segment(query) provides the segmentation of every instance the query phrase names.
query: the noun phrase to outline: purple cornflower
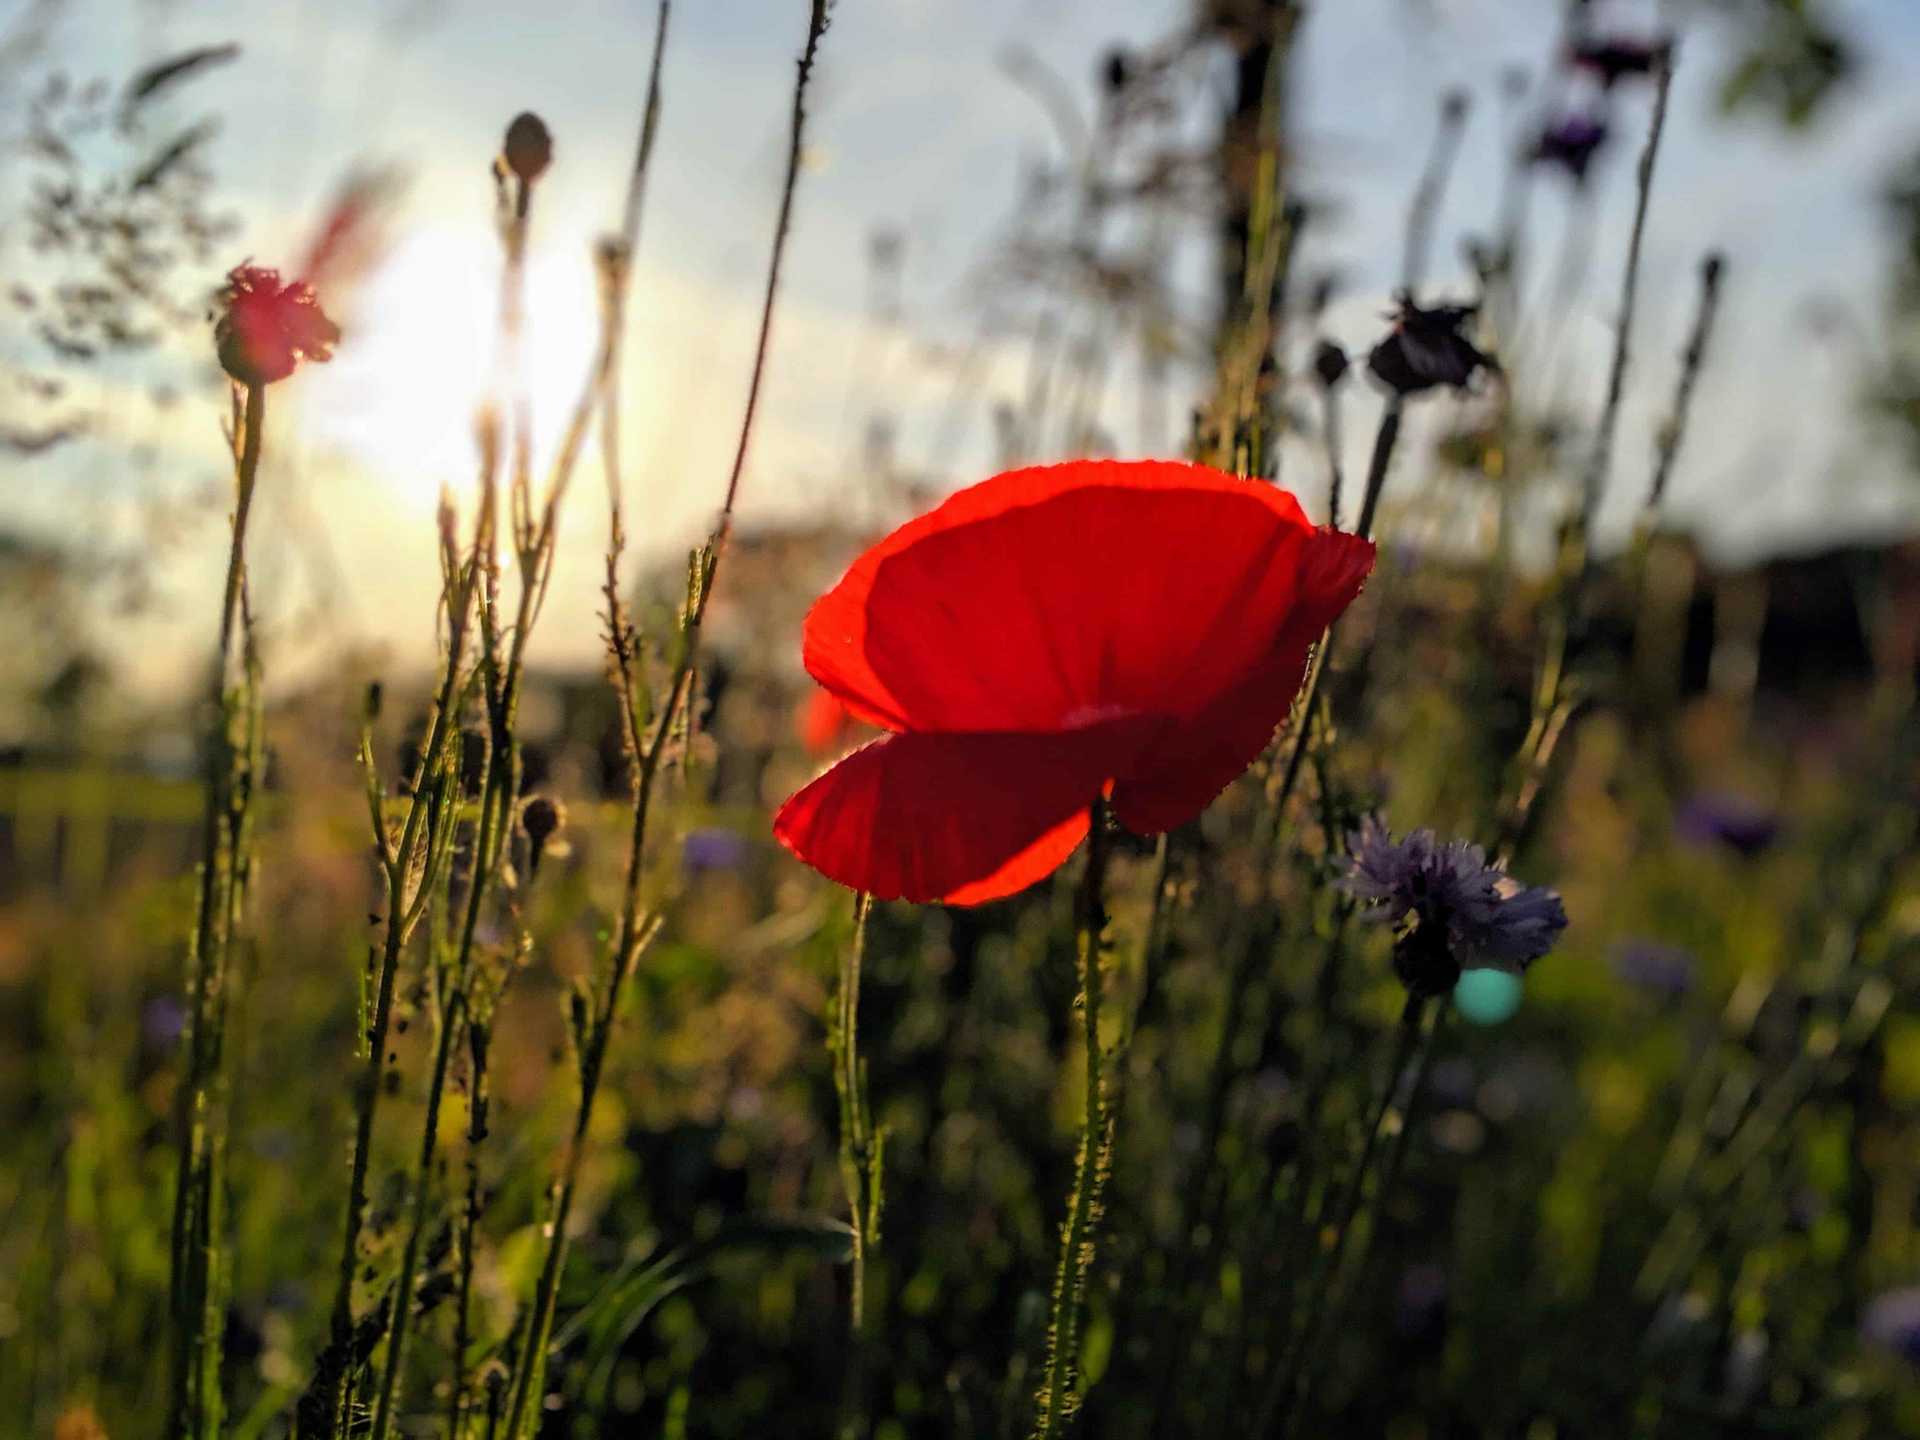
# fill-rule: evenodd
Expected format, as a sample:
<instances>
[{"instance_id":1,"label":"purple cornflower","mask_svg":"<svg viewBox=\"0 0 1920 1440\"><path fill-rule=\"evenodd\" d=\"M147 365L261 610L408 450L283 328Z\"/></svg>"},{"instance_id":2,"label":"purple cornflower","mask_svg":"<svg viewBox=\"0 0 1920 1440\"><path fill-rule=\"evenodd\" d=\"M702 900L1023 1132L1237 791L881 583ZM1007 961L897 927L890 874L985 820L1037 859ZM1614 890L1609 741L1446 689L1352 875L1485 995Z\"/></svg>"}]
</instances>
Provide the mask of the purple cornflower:
<instances>
[{"instance_id":1,"label":"purple cornflower","mask_svg":"<svg viewBox=\"0 0 1920 1440\"><path fill-rule=\"evenodd\" d=\"M1624 941L1613 950L1611 967L1619 978L1637 987L1670 999L1677 999L1692 991L1696 981L1697 964L1693 955L1682 947L1645 939Z\"/></svg>"},{"instance_id":2,"label":"purple cornflower","mask_svg":"<svg viewBox=\"0 0 1920 1440\"><path fill-rule=\"evenodd\" d=\"M1559 895L1548 888L1523 886L1502 869L1489 864L1482 846L1459 840L1441 843L1430 828L1415 829L1397 843L1377 816L1368 816L1349 838L1351 868L1341 885L1366 906L1370 915L1395 926L1395 967L1404 983L1417 994L1430 995L1449 992L1464 968L1496 968L1518 975L1551 949L1568 921Z\"/></svg>"},{"instance_id":3,"label":"purple cornflower","mask_svg":"<svg viewBox=\"0 0 1920 1440\"><path fill-rule=\"evenodd\" d=\"M1592 159L1608 138L1610 128L1602 117L1573 111L1552 122L1540 133L1527 157L1532 163L1553 165L1565 171L1578 184L1584 184Z\"/></svg>"},{"instance_id":4,"label":"purple cornflower","mask_svg":"<svg viewBox=\"0 0 1920 1440\"><path fill-rule=\"evenodd\" d=\"M743 837L732 831L720 828L706 828L689 832L683 841L682 861L685 871L690 874L738 869L746 857L747 845Z\"/></svg>"},{"instance_id":5,"label":"purple cornflower","mask_svg":"<svg viewBox=\"0 0 1920 1440\"><path fill-rule=\"evenodd\" d=\"M1890 1352L1911 1363L1920 1365L1920 1287L1910 1286L1881 1293L1869 1303L1861 1317L1860 1332L1866 1343Z\"/></svg>"},{"instance_id":6,"label":"purple cornflower","mask_svg":"<svg viewBox=\"0 0 1920 1440\"><path fill-rule=\"evenodd\" d=\"M1684 839L1700 844L1719 843L1747 858L1752 858L1770 847L1779 837L1783 826L1777 812L1730 793L1703 793L1692 795L1681 807L1675 819L1676 832Z\"/></svg>"}]
</instances>

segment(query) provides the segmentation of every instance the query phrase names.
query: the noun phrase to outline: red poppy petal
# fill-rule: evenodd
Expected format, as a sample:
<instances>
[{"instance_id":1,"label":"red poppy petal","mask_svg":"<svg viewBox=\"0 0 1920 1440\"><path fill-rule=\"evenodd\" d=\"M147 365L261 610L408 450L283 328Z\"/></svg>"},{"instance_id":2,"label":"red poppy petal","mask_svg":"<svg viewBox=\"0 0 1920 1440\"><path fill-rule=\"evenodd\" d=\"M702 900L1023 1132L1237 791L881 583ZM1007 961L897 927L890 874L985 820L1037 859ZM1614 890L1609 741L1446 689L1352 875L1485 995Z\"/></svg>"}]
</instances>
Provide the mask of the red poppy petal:
<instances>
[{"instance_id":1,"label":"red poppy petal","mask_svg":"<svg viewBox=\"0 0 1920 1440\"><path fill-rule=\"evenodd\" d=\"M1175 461L1083 461L1009 472L964 490L871 548L812 610L805 626L804 660L812 675L862 716L892 730L955 731L1052 731L1118 716L1203 706L1265 654L1294 599L1296 561L1314 533L1292 496L1273 487Z\"/></svg>"},{"instance_id":2,"label":"red poppy petal","mask_svg":"<svg viewBox=\"0 0 1920 1440\"><path fill-rule=\"evenodd\" d=\"M1280 655L1196 716L1168 724L1162 739L1142 756L1133 774L1114 783L1112 808L1119 822L1135 834L1152 834L1176 828L1197 817L1216 796L1244 772L1265 749L1294 704L1304 673L1308 650L1303 645L1288 655Z\"/></svg>"},{"instance_id":3,"label":"red poppy petal","mask_svg":"<svg viewBox=\"0 0 1920 1440\"><path fill-rule=\"evenodd\" d=\"M1134 833L1147 834L1172 829L1194 818L1260 755L1292 708L1304 676L1310 649L1330 622L1356 597L1374 562L1373 544L1344 532L1320 530L1312 537L1301 560L1299 602L1284 624L1271 656L1202 710L1166 727L1159 739L1140 753L1131 769L1115 784L1112 799L1115 816Z\"/></svg>"},{"instance_id":4,"label":"red poppy petal","mask_svg":"<svg viewBox=\"0 0 1920 1440\"><path fill-rule=\"evenodd\" d=\"M1097 727L1075 735L899 735L876 741L851 754L787 801L774 821L774 834L798 857L840 884L883 898L973 904L1009 895L1043 878L1063 863L1087 831L1087 811L1125 751L1138 747L1138 728Z\"/></svg>"}]
</instances>

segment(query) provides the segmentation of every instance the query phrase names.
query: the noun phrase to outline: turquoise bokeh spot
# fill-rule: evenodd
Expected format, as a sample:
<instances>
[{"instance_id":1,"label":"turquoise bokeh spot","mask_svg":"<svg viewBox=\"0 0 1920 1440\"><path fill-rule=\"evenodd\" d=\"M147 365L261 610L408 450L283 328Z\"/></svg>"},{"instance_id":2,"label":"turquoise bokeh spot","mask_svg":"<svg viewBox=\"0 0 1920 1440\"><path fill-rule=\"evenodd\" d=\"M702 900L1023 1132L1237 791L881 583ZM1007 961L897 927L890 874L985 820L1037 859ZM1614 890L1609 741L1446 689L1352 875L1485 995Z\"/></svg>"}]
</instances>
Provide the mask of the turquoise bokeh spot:
<instances>
[{"instance_id":1,"label":"turquoise bokeh spot","mask_svg":"<svg viewBox=\"0 0 1920 1440\"><path fill-rule=\"evenodd\" d=\"M1524 985L1519 977L1500 970L1482 968L1464 971L1454 990L1454 1004L1464 1018L1473 1023L1486 1026L1496 1025L1510 1018L1519 1009Z\"/></svg>"}]
</instances>

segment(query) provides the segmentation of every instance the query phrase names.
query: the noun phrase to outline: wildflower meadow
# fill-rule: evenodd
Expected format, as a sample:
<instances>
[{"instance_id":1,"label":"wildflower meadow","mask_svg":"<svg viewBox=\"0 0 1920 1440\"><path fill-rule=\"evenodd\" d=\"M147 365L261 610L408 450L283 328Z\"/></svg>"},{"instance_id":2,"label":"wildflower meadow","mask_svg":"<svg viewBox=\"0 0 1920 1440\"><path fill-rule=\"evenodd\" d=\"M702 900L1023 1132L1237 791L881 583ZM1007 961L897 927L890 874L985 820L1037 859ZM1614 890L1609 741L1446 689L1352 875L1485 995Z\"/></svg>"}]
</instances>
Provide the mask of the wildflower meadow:
<instances>
[{"instance_id":1,"label":"wildflower meadow","mask_svg":"<svg viewBox=\"0 0 1920 1440\"><path fill-rule=\"evenodd\" d=\"M1517 1437L1920 1436L1920 400L1919 25L1901 0L1517 0L909 6L874 0L329 7L36 0L0 24L0 1434L75 1440L588 1440L592 1437Z\"/></svg>"}]
</instances>

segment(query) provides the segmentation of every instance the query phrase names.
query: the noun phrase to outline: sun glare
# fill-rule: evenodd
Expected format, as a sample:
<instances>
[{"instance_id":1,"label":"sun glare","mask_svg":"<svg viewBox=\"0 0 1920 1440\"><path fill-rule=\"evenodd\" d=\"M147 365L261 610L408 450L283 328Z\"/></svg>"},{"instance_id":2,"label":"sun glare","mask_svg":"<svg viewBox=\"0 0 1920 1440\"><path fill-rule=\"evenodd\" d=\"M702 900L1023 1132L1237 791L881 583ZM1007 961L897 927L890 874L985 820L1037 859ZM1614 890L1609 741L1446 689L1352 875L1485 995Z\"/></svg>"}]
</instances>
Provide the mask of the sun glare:
<instances>
[{"instance_id":1,"label":"sun glare","mask_svg":"<svg viewBox=\"0 0 1920 1440\"><path fill-rule=\"evenodd\" d=\"M488 386L496 354L501 260L498 240L482 227L441 224L411 230L348 305L341 322L351 338L331 370L316 378L303 412L309 433L389 483L396 498L426 510L446 486L457 496L470 494L474 481L473 423ZM594 281L583 247L545 244L528 259L525 371L534 418L536 455L546 454L577 394L597 342Z\"/></svg>"}]
</instances>

